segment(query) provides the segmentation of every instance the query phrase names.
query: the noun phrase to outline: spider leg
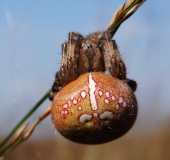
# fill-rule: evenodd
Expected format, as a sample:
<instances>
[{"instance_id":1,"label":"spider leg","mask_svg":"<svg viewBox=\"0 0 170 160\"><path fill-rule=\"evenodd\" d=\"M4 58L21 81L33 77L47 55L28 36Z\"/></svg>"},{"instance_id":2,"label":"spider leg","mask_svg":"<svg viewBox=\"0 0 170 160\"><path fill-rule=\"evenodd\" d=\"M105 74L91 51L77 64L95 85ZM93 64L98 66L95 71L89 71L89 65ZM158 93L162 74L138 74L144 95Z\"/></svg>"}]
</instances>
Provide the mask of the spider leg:
<instances>
[{"instance_id":1,"label":"spider leg","mask_svg":"<svg viewBox=\"0 0 170 160\"><path fill-rule=\"evenodd\" d=\"M59 88L61 85L59 77L60 72L57 72L55 76L55 80L52 87L50 92L49 99L50 100L52 101L55 95L59 90Z\"/></svg>"},{"instance_id":2,"label":"spider leg","mask_svg":"<svg viewBox=\"0 0 170 160\"><path fill-rule=\"evenodd\" d=\"M115 41L111 39L109 34L107 31L103 33L105 34L103 35L105 40L103 40L103 45L101 47L104 57L105 68L106 70L107 71L114 77L121 79L126 79L126 68L124 64L120 54L117 46Z\"/></svg>"},{"instance_id":3,"label":"spider leg","mask_svg":"<svg viewBox=\"0 0 170 160\"><path fill-rule=\"evenodd\" d=\"M61 85L66 84L67 84L68 80L68 76L67 61L67 43L63 43L65 44L62 44L62 56L60 70L59 74L59 78L61 82Z\"/></svg>"},{"instance_id":4,"label":"spider leg","mask_svg":"<svg viewBox=\"0 0 170 160\"><path fill-rule=\"evenodd\" d=\"M68 42L62 44L62 58L61 62L60 71L59 71L56 73L55 80L52 87L49 98L52 101L57 92L59 91L61 87L65 86L65 85L74 80L77 78L77 59L80 46L79 42L81 41L82 37L81 35L77 33L71 32L68 36Z\"/></svg>"},{"instance_id":5,"label":"spider leg","mask_svg":"<svg viewBox=\"0 0 170 160\"><path fill-rule=\"evenodd\" d=\"M57 92L59 91L61 86L66 83L67 83L67 66L66 68L67 64L67 54L66 49L67 43L63 43L62 46L62 58L61 62L60 71L57 72L55 76L55 80L51 89L50 96L49 94L49 99L52 101Z\"/></svg>"},{"instance_id":6,"label":"spider leg","mask_svg":"<svg viewBox=\"0 0 170 160\"><path fill-rule=\"evenodd\" d=\"M109 33L106 31L104 34L105 40L103 41L102 50L104 57L105 68L107 72L109 72L112 76L124 81L124 82L128 84L133 91L135 91L137 87L137 85L136 81L129 79L126 76L126 67L122 59L116 43L115 40L111 40Z\"/></svg>"},{"instance_id":7,"label":"spider leg","mask_svg":"<svg viewBox=\"0 0 170 160\"><path fill-rule=\"evenodd\" d=\"M67 49L67 76L68 76L67 83L68 83L75 80L78 76L77 71L77 61L79 53L80 48L81 46L81 42L82 36L79 34L74 32L70 32L68 36Z\"/></svg>"}]
</instances>

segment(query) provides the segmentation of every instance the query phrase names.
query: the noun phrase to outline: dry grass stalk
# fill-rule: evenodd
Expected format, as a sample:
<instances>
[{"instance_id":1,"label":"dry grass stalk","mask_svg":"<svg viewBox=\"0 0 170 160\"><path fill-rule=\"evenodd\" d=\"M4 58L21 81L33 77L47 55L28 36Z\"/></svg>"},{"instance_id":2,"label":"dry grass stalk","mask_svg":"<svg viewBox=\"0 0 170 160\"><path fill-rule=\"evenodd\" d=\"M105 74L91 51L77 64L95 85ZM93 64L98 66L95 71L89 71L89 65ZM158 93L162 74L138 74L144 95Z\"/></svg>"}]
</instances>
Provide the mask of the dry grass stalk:
<instances>
[{"instance_id":1,"label":"dry grass stalk","mask_svg":"<svg viewBox=\"0 0 170 160\"><path fill-rule=\"evenodd\" d=\"M114 34L117 30L121 24L121 23L127 19L142 5L146 0L129 0L127 3L125 2L117 9L112 18L109 25L107 30L110 32L111 36L112 38Z\"/></svg>"},{"instance_id":2,"label":"dry grass stalk","mask_svg":"<svg viewBox=\"0 0 170 160\"><path fill-rule=\"evenodd\" d=\"M25 130L29 123L25 123L16 133L13 138L11 142L12 143L10 143L3 148L2 149L1 148L0 155L4 153L7 153L14 144L15 146L15 142L16 144L20 138L23 134ZM0 157L0 160L1 160L2 157Z\"/></svg>"},{"instance_id":3,"label":"dry grass stalk","mask_svg":"<svg viewBox=\"0 0 170 160\"><path fill-rule=\"evenodd\" d=\"M108 28L120 19L120 16L123 11L124 11L126 3L125 5L125 1L117 10L114 14L109 24Z\"/></svg>"},{"instance_id":4,"label":"dry grass stalk","mask_svg":"<svg viewBox=\"0 0 170 160\"><path fill-rule=\"evenodd\" d=\"M33 124L24 134L24 132L29 123L24 124L16 133L13 138L11 143L5 147L0 151L0 157L1 159L1 155L5 155L6 154L15 148L21 143L29 138L37 125L45 118L50 114L51 110L51 106L49 106L40 116Z\"/></svg>"},{"instance_id":5,"label":"dry grass stalk","mask_svg":"<svg viewBox=\"0 0 170 160\"><path fill-rule=\"evenodd\" d=\"M126 9L127 8L136 0L129 0L126 5Z\"/></svg>"},{"instance_id":6,"label":"dry grass stalk","mask_svg":"<svg viewBox=\"0 0 170 160\"><path fill-rule=\"evenodd\" d=\"M51 110L51 106L50 106L40 115L39 119L42 120L48 116L50 114Z\"/></svg>"},{"instance_id":7,"label":"dry grass stalk","mask_svg":"<svg viewBox=\"0 0 170 160\"><path fill-rule=\"evenodd\" d=\"M38 125L39 121L40 120L36 120L33 124L32 126L31 124L31 126L26 132L23 137L23 140L27 140L30 136L37 125Z\"/></svg>"},{"instance_id":8,"label":"dry grass stalk","mask_svg":"<svg viewBox=\"0 0 170 160\"><path fill-rule=\"evenodd\" d=\"M23 133L26 128L27 127L29 123L28 122L25 124L17 131L12 140L12 143L15 143Z\"/></svg>"},{"instance_id":9,"label":"dry grass stalk","mask_svg":"<svg viewBox=\"0 0 170 160\"><path fill-rule=\"evenodd\" d=\"M37 125L45 118L51 113L51 106L49 106L40 116L33 124L27 131L24 135L23 138L23 140L27 140L31 135Z\"/></svg>"}]
</instances>

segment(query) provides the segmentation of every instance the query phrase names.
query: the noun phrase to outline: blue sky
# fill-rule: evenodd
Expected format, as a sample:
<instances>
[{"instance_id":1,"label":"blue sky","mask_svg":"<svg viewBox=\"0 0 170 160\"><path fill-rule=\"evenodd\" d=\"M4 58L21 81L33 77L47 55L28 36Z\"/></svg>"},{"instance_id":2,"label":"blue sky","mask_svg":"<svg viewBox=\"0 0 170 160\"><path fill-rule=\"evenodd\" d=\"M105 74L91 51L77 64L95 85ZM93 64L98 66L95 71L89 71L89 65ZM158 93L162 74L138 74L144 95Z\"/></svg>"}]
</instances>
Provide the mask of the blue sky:
<instances>
[{"instance_id":1,"label":"blue sky","mask_svg":"<svg viewBox=\"0 0 170 160\"><path fill-rule=\"evenodd\" d=\"M118 0L114 1L110 0L105 1L101 0L91 0L81 1L75 0L71 1L67 0L62 1L32 0L27 1L17 0L1 0L0 3L0 73L1 74L0 85L1 90L0 95L1 106L0 115L1 119L0 124L1 131L0 134L4 135L12 129L12 128L50 87L54 80L55 72L59 69L61 48L61 44L66 41L68 32L75 31L85 35L95 31L106 29L112 16L115 11L124 1ZM116 40L128 69L128 77L134 79L138 82L138 89L136 93L139 105L139 113L137 122L134 127L134 132L141 132L148 130L157 129L157 124L163 124L169 121L170 107L170 83L169 85L170 74L169 70L170 66L170 34L169 30L170 26L169 1L158 1L148 0L133 16L122 24L114 37ZM44 129L48 128L55 133L49 116L46 121L42 122L37 130L41 130L47 134ZM50 105L50 101L46 101L38 111L29 120L32 124L38 116L46 107Z\"/></svg>"}]
</instances>

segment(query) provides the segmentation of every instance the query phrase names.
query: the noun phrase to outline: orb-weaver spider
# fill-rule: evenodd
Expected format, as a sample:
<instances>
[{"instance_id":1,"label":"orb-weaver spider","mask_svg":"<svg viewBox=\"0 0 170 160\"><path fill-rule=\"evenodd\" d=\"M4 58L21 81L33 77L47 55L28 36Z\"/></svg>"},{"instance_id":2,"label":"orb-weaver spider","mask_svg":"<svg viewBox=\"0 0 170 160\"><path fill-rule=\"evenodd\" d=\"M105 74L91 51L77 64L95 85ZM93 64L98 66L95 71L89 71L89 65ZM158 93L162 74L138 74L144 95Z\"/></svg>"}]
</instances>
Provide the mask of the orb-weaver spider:
<instances>
[{"instance_id":1,"label":"orb-weaver spider","mask_svg":"<svg viewBox=\"0 0 170 160\"><path fill-rule=\"evenodd\" d=\"M67 138L77 142L91 144L103 143L117 138L121 136L130 129L135 121L137 114L137 102L133 93L136 89L136 82L126 78L126 68L122 59L115 41L111 39L110 35L108 31L89 34L85 39L81 34L71 32L68 37L68 41L62 45L62 58L60 71L56 73L56 78L52 87L50 95L50 99L53 100L52 109L52 119L57 129Z\"/></svg>"},{"instance_id":2,"label":"orb-weaver spider","mask_svg":"<svg viewBox=\"0 0 170 160\"><path fill-rule=\"evenodd\" d=\"M113 17L107 30L102 32L95 32L84 38L82 35L74 32L69 33L68 41L62 45L62 57L60 70L56 74L55 80L50 92L47 92L44 96L26 115L16 126L0 145L0 157L12 150L22 142L29 138L31 134L40 121L42 120L51 113L53 122L61 134L73 141L86 144L96 144L108 142L117 138L118 138L127 132L135 122L137 114L137 101L133 92L136 90L137 85L135 81L131 80L126 77L126 67L121 57L116 42L111 39L123 21L130 17L146 0L129 0L129 2L123 4L118 8ZM16 132L16 131L47 97L48 94L51 101L53 100L52 105L43 112L35 123L26 131L27 123L24 125ZM12 142L7 145L6 144L13 135L14 135Z\"/></svg>"},{"instance_id":3,"label":"orb-weaver spider","mask_svg":"<svg viewBox=\"0 0 170 160\"><path fill-rule=\"evenodd\" d=\"M53 101L51 108L51 112L53 123L62 135L71 140L76 142L88 144L97 144L107 142L120 137L130 129L136 120L137 112L137 101L135 96L133 93L136 89L137 85L135 81L126 78L126 67L121 57L115 41L111 39L121 23L132 15L145 0L137 1L131 0L127 3L124 3L115 13L107 30L103 32L96 32L91 34L85 38L80 34L71 32L68 37L68 41L62 45L62 59L60 69L56 74L55 80L51 90L49 98Z\"/></svg>"}]
</instances>

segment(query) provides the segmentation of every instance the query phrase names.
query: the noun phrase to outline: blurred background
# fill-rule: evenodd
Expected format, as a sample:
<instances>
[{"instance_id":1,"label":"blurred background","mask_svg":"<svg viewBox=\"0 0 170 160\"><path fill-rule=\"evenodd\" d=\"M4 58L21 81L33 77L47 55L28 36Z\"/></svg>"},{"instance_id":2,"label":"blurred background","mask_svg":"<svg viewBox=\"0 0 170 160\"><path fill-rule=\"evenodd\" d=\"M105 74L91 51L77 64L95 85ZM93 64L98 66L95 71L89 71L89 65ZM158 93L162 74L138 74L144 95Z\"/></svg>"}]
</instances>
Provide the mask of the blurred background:
<instances>
[{"instance_id":1,"label":"blurred background","mask_svg":"<svg viewBox=\"0 0 170 160\"><path fill-rule=\"evenodd\" d=\"M161 160L159 159L170 160L170 85L169 81L170 77L170 34L169 30L170 26L170 18L169 9L170 1L166 0L160 1L147 0L132 17L123 23L114 36L127 67L128 77L137 81L138 87L136 94L139 105L139 111L137 121L131 130L124 136L116 140L106 144L93 146L76 144L65 139L56 131L51 121L51 117L46 118L36 129L28 141L24 143L3 159L9 160L35 160L39 159L44 160L63 160L67 159L72 160L113 160L111 159L119 160ZM49 1L31 0L25 1L19 0L15 1L5 0L1 0L0 3L0 91L0 100L1 104L0 111L0 140L2 140L39 99L46 93L53 83L55 74L59 68L61 56L61 44L67 40L67 35L71 30L86 35L92 32L106 29L114 12L125 1L119 0L109 0L105 1L101 0L89 0L83 1L73 0L57 1L53 0ZM43 111L46 108L52 103L47 99L43 105L27 120L32 124Z\"/></svg>"}]
</instances>

